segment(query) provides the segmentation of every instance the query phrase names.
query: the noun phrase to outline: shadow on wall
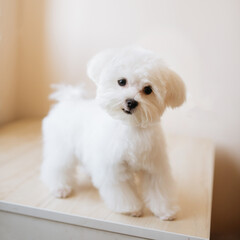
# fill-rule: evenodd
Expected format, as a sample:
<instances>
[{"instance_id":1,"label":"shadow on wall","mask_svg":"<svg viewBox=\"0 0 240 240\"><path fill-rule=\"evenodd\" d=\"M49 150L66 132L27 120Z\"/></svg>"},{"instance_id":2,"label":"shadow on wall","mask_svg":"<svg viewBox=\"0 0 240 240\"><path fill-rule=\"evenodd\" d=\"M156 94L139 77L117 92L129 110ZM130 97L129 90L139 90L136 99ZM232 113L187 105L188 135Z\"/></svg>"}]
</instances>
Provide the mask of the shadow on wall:
<instances>
[{"instance_id":1,"label":"shadow on wall","mask_svg":"<svg viewBox=\"0 0 240 240\"><path fill-rule=\"evenodd\" d=\"M48 58L46 46L46 36L45 30L46 24L45 20L46 16L46 12L45 1L37 1L25 0L20 3L19 26L20 33L19 42L19 59L18 61L19 75L17 87L17 100L16 102L17 118L37 116L42 116L44 112L48 112L48 106L43 104L43 100L47 102L49 91L50 93L49 84L49 79L46 78L47 74Z\"/></svg>"},{"instance_id":2,"label":"shadow on wall","mask_svg":"<svg viewBox=\"0 0 240 240\"><path fill-rule=\"evenodd\" d=\"M228 152L223 148L216 148L215 167L213 197L212 213L211 232L211 239L216 240L236 240L240 239L240 174L239 167L236 166L237 159L236 159Z\"/></svg>"}]
</instances>

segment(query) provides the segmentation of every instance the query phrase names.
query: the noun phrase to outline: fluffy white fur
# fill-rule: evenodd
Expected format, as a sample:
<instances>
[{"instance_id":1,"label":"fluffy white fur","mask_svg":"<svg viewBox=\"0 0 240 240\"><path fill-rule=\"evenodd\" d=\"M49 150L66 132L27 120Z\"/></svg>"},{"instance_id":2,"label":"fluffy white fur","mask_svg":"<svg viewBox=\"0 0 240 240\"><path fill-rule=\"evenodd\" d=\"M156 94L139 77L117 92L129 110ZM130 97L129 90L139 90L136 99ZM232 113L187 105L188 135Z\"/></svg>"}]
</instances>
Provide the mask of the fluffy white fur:
<instances>
[{"instance_id":1,"label":"fluffy white fur","mask_svg":"<svg viewBox=\"0 0 240 240\"><path fill-rule=\"evenodd\" d=\"M44 158L41 174L42 179L48 186L56 197L67 197L72 190L76 165L80 162L86 169L90 175L94 186L99 189L99 193L109 208L116 212L138 216L142 214L143 202L157 216L164 220L170 220L174 219L178 208L175 197L174 185L166 151L165 141L159 121L166 107L178 107L185 101L185 87L180 77L174 72L165 66L158 56L147 50L135 47L107 50L100 53L93 58L88 65L88 75L97 84L97 91L96 98L91 100L83 98L83 88L65 87L60 88L51 96L59 101L51 110L43 122ZM125 99L133 99L138 102L137 107L129 110ZM145 94L143 88L150 85L152 91L149 95ZM127 80L126 86L119 86L118 80L123 78ZM136 175L139 180L140 192L136 186Z\"/></svg>"}]
</instances>

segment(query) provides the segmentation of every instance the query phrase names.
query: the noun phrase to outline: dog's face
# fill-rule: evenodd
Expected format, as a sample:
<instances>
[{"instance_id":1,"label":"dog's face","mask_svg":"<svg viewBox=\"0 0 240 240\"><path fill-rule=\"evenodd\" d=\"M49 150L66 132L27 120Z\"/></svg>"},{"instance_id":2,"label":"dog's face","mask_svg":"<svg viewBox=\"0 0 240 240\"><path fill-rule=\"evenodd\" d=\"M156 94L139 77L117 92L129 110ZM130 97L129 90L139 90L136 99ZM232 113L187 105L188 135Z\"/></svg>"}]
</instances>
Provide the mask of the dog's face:
<instances>
[{"instance_id":1,"label":"dog's face","mask_svg":"<svg viewBox=\"0 0 240 240\"><path fill-rule=\"evenodd\" d=\"M135 126L146 127L150 124L157 122L167 106L174 107L180 106L185 101L185 88L181 79L177 74L166 67L158 57L153 53L144 49L135 47L133 48L127 48L116 50L108 50L100 53L91 60L88 66L88 75L97 85L97 94L96 98L101 107L107 111L113 118L119 119L127 123Z\"/></svg>"}]
</instances>

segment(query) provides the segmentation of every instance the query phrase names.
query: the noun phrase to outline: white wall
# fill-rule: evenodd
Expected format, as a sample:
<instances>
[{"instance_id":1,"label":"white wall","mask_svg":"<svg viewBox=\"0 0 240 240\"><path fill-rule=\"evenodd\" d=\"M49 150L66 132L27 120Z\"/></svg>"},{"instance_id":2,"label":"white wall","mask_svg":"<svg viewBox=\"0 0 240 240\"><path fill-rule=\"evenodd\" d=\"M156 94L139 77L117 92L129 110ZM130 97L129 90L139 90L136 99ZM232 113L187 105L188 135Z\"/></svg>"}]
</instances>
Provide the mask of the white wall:
<instances>
[{"instance_id":1,"label":"white wall","mask_svg":"<svg viewBox=\"0 0 240 240\"><path fill-rule=\"evenodd\" d=\"M228 234L238 230L240 219L240 193L239 189L240 177L240 105L240 1L236 0L181 0L114 0L46 0L22 0L20 8L21 35L20 44L20 67L17 91L17 117L40 116L46 115L49 105L47 97L50 91L49 85L54 82L64 81L70 83L85 82L92 87L86 76L86 64L89 58L98 51L104 48L122 46L136 43L155 51L181 75L186 83L189 96L187 103L180 109L166 112L163 121L165 130L211 138L215 141L217 145L212 228L214 233Z\"/></svg>"},{"instance_id":2,"label":"white wall","mask_svg":"<svg viewBox=\"0 0 240 240\"><path fill-rule=\"evenodd\" d=\"M17 69L18 49L18 0L12 0L6 1L4 0L0 0L0 125L9 121L13 120L16 116L15 106L16 100Z\"/></svg>"}]
</instances>

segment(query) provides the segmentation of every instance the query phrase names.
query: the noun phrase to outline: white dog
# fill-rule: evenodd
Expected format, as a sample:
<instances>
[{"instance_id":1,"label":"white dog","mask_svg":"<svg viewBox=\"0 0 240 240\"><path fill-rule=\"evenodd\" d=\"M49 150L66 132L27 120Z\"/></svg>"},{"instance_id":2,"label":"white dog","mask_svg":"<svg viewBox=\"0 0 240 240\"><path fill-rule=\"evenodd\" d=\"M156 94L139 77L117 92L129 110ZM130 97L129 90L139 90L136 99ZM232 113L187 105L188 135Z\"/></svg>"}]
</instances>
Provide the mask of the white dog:
<instances>
[{"instance_id":1,"label":"white dog","mask_svg":"<svg viewBox=\"0 0 240 240\"><path fill-rule=\"evenodd\" d=\"M166 107L178 107L185 101L185 87L180 77L174 72L165 66L158 56L147 50L136 47L127 47L129 48L107 50L100 53L93 58L88 65L88 75L97 85L96 99L84 99L81 88L71 88L61 89L53 95L59 102L53 107L48 115L43 121L44 159L41 174L42 178L56 197L67 197L72 189L76 164L80 161L90 175L94 186L98 188L101 196L109 208L116 212L137 216L142 215L143 202L157 216L164 220L171 220L175 218L177 208L173 181L168 160L164 138L159 121ZM138 176L140 191L136 186L136 176Z\"/></svg>"}]
</instances>

